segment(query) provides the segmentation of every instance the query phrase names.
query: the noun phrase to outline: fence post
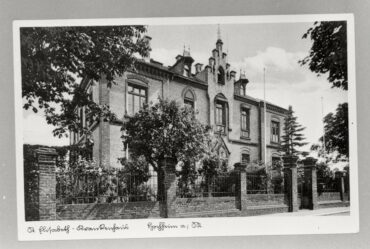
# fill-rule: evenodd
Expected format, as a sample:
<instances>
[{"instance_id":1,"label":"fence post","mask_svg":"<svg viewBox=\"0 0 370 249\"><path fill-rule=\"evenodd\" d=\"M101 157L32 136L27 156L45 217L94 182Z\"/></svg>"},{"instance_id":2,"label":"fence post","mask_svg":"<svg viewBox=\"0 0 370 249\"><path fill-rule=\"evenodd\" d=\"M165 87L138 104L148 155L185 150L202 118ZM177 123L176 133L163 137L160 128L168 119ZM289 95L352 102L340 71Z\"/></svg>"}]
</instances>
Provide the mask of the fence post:
<instances>
[{"instance_id":1,"label":"fence post","mask_svg":"<svg viewBox=\"0 0 370 249\"><path fill-rule=\"evenodd\" d=\"M310 196L311 198L310 209L314 210L318 208L318 202L317 183L317 176L316 165L317 159L311 157L307 157L304 161L303 159L304 169L304 173L306 178L306 174L311 179L310 183L311 182L310 190L311 190Z\"/></svg>"},{"instance_id":2,"label":"fence post","mask_svg":"<svg viewBox=\"0 0 370 249\"><path fill-rule=\"evenodd\" d=\"M289 203L289 212L297 212L298 210L298 198L297 179L298 175L297 174L297 165L298 157L289 155L290 156L285 156L283 157L284 165L284 177L288 183L288 185L286 189L287 191Z\"/></svg>"},{"instance_id":3,"label":"fence post","mask_svg":"<svg viewBox=\"0 0 370 249\"><path fill-rule=\"evenodd\" d=\"M177 161L173 158L166 157L159 163L162 169L163 175L157 180L159 180L158 184L162 186L160 202L160 216L164 218L176 217L176 210L175 203L176 199L177 179L175 174Z\"/></svg>"},{"instance_id":4,"label":"fence post","mask_svg":"<svg viewBox=\"0 0 370 249\"><path fill-rule=\"evenodd\" d=\"M34 153L36 158L36 167L39 172L38 183L38 187L37 192L39 200L39 205L38 209L39 213L39 220L56 220L56 162L57 154L55 148L37 148Z\"/></svg>"},{"instance_id":5,"label":"fence post","mask_svg":"<svg viewBox=\"0 0 370 249\"><path fill-rule=\"evenodd\" d=\"M343 202L345 201L344 194L345 189L344 188L344 178L343 173L342 171L338 171L336 172L335 173L335 177L338 179L339 183L339 188L341 200Z\"/></svg>"},{"instance_id":6,"label":"fence post","mask_svg":"<svg viewBox=\"0 0 370 249\"><path fill-rule=\"evenodd\" d=\"M238 177L235 179L237 179L236 190L236 208L240 210L244 216L247 212L247 179L246 170L247 164L239 163L241 164L236 164L234 167Z\"/></svg>"}]
</instances>

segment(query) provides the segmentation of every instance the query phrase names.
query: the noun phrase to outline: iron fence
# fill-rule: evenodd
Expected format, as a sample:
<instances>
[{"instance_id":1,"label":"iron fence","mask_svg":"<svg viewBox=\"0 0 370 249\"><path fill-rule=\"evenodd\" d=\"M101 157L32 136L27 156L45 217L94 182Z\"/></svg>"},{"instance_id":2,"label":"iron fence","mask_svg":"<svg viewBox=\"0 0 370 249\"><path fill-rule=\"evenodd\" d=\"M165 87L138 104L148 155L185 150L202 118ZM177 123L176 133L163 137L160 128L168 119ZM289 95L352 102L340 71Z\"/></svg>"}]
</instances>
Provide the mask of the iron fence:
<instances>
[{"instance_id":1,"label":"iron fence","mask_svg":"<svg viewBox=\"0 0 370 249\"><path fill-rule=\"evenodd\" d=\"M327 177L318 177L317 180L317 190L319 194L322 193L335 192L339 192L340 190L340 183L339 178Z\"/></svg>"},{"instance_id":2,"label":"iron fence","mask_svg":"<svg viewBox=\"0 0 370 249\"><path fill-rule=\"evenodd\" d=\"M85 172L81 173L69 172L65 172L61 173L57 173L56 178L57 182L56 187L56 198L58 204L73 204L96 203L119 203L126 202L149 201L155 201L157 198L157 175L120 174L110 173L91 173Z\"/></svg>"},{"instance_id":3,"label":"iron fence","mask_svg":"<svg viewBox=\"0 0 370 249\"><path fill-rule=\"evenodd\" d=\"M267 184L267 176L262 174L247 174L247 194L267 194L268 187Z\"/></svg>"},{"instance_id":4,"label":"iron fence","mask_svg":"<svg viewBox=\"0 0 370 249\"><path fill-rule=\"evenodd\" d=\"M226 174L210 175L196 174L192 176L185 179L180 176L178 179L178 184L176 193L177 197L182 198L208 197L221 197L236 196L236 187L238 176L235 174L224 173Z\"/></svg>"},{"instance_id":5,"label":"iron fence","mask_svg":"<svg viewBox=\"0 0 370 249\"><path fill-rule=\"evenodd\" d=\"M284 182L283 177L279 174L275 172L273 173L272 173L270 178L265 174L250 174L252 173L247 174L247 194L283 194L284 192Z\"/></svg>"}]
</instances>

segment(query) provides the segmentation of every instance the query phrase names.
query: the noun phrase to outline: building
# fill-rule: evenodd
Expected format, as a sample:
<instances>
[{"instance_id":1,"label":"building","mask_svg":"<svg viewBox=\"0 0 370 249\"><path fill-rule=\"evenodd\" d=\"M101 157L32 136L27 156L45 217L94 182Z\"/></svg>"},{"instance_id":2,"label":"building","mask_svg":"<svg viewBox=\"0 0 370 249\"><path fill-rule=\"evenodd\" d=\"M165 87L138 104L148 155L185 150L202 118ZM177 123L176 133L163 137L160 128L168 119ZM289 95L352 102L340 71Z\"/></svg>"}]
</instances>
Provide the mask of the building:
<instances>
[{"instance_id":1,"label":"building","mask_svg":"<svg viewBox=\"0 0 370 249\"><path fill-rule=\"evenodd\" d=\"M115 122L90 122L85 119L85 108L80 108L78 112L84 126L92 131L91 139L93 143L92 151L94 159L104 167L114 166L120 166L118 159L123 157L125 153L121 139L121 127L122 121L126 115L131 115L139 110L144 103L157 100L158 96L177 100L193 107L198 111L197 117L202 123L211 125L218 134L218 150L221 157L227 158L230 167L238 162L262 161L269 163L280 158L278 148L283 130L284 118L288 110L266 102L266 109L263 101L247 95L248 80L243 73L236 80L236 72L232 70L227 60L227 55L223 49L223 42L219 36L206 66L199 63L194 64L194 60L191 56L189 51L184 50L183 55L178 55L173 66L167 67L149 57L139 60L136 64L136 70L130 70L116 80L117 84L108 89L107 83L103 78L100 82L83 81L81 85L90 95L95 102L108 105L117 116L119 120ZM86 141L85 135L71 133L71 145ZM145 37L150 41L151 37Z\"/></svg>"}]
</instances>

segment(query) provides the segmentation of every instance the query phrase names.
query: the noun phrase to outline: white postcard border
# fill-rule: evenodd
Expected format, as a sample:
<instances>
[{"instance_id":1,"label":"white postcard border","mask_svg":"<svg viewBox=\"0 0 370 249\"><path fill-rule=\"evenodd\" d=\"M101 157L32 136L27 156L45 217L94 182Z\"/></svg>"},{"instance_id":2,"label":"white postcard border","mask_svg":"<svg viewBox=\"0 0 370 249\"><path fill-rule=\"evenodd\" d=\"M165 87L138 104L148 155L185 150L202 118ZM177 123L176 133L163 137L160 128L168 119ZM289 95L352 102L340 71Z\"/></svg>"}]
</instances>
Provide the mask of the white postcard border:
<instances>
[{"instance_id":1,"label":"white postcard border","mask_svg":"<svg viewBox=\"0 0 370 249\"><path fill-rule=\"evenodd\" d=\"M253 16L191 17L156 18L103 19L40 20L13 21L14 78L15 116L16 161L18 236L18 240L58 240L81 239L170 237L213 236L266 235L304 234L354 233L359 231L358 181L357 146L356 90L355 65L354 18L353 14L332 14L318 15L309 15ZM348 88L350 147L350 163L351 167L350 182L350 189L351 203L349 216L303 216L273 216L239 217L225 218L221 217L213 218L146 219L112 220L51 221L25 222L23 175L23 130L21 84L20 27L51 26L132 25L138 24L145 25L192 25L241 23L239 24L258 23L279 23L312 22L317 20L326 21L347 20L348 66ZM103 223L105 227L101 230L93 231L78 231L79 226L99 228ZM158 226L161 222L165 225L161 231L157 229L150 230L149 223ZM65 230L66 231L52 232L49 227L55 229Z\"/></svg>"}]
</instances>

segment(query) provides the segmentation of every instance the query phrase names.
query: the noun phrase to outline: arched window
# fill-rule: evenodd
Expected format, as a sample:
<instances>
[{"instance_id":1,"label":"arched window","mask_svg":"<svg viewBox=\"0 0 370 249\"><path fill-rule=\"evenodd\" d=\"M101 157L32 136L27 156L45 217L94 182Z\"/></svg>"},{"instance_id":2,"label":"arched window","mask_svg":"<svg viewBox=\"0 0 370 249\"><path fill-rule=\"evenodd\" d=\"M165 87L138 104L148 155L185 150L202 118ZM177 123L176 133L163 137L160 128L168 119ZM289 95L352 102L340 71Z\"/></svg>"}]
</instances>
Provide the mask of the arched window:
<instances>
[{"instance_id":1,"label":"arched window","mask_svg":"<svg viewBox=\"0 0 370 249\"><path fill-rule=\"evenodd\" d=\"M223 160L227 159L227 154L224 148L221 146L219 150L219 156L221 160Z\"/></svg>"},{"instance_id":2,"label":"arched window","mask_svg":"<svg viewBox=\"0 0 370 249\"><path fill-rule=\"evenodd\" d=\"M215 98L215 122L217 129L216 131L220 133L221 134L225 135L226 133L228 122L228 114L227 110L228 106L227 104L227 100L223 94L217 94Z\"/></svg>"},{"instance_id":3,"label":"arched window","mask_svg":"<svg viewBox=\"0 0 370 249\"><path fill-rule=\"evenodd\" d=\"M275 168L279 166L281 166L282 162L281 157L279 154L274 153L272 154L271 163L273 168Z\"/></svg>"},{"instance_id":4,"label":"arched window","mask_svg":"<svg viewBox=\"0 0 370 249\"><path fill-rule=\"evenodd\" d=\"M243 138L248 139L250 136L250 112L248 108L246 108L242 107L241 110L241 138Z\"/></svg>"},{"instance_id":5,"label":"arched window","mask_svg":"<svg viewBox=\"0 0 370 249\"><path fill-rule=\"evenodd\" d=\"M247 147L242 147L240 151L240 162L243 164L250 164L251 160L250 155L250 149Z\"/></svg>"},{"instance_id":6,"label":"arched window","mask_svg":"<svg viewBox=\"0 0 370 249\"><path fill-rule=\"evenodd\" d=\"M225 74L223 69L221 66L218 68L217 79L218 84L220 84L224 85L225 83Z\"/></svg>"},{"instance_id":7,"label":"arched window","mask_svg":"<svg viewBox=\"0 0 370 249\"><path fill-rule=\"evenodd\" d=\"M184 98L184 104L189 106L193 108L194 108L194 102L195 98L191 90L187 90L185 93Z\"/></svg>"}]
</instances>

